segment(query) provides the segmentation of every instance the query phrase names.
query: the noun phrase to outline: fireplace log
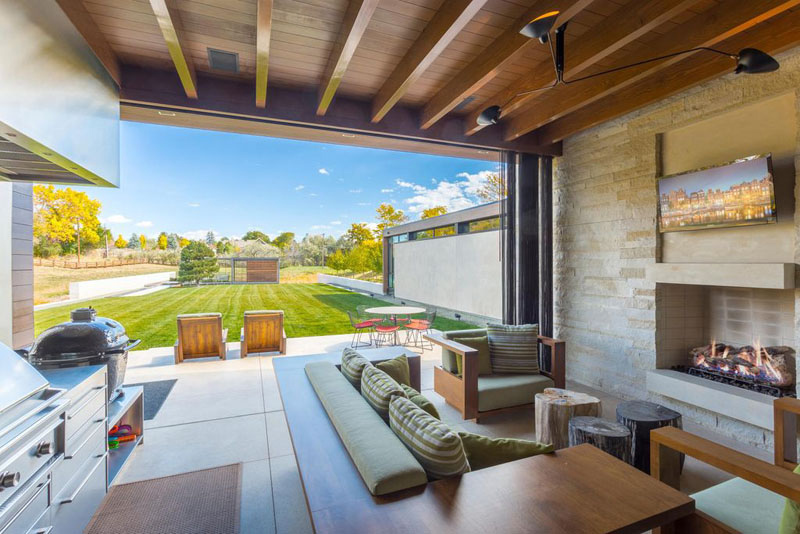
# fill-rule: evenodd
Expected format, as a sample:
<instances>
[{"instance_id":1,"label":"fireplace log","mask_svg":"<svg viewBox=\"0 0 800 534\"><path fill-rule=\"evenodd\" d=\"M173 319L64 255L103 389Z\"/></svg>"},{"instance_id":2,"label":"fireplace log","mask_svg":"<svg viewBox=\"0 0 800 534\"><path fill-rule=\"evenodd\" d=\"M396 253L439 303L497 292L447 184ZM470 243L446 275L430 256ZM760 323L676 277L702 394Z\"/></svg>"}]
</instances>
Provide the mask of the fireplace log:
<instances>
[{"instance_id":1,"label":"fireplace log","mask_svg":"<svg viewBox=\"0 0 800 534\"><path fill-rule=\"evenodd\" d=\"M625 425L596 417L580 416L572 418L569 422L569 447L575 446L584 443L588 443L610 454L627 463L631 464L631 432Z\"/></svg>"},{"instance_id":2,"label":"fireplace log","mask_svg":"<svg viewBox=\"0 0 800 534\"><path fill-rule=\"evenodd\" d=\"M665 426L673 426L682 429L682 418L680 413L655 403L644 401L628 401L620 403L617 407L616 414L617 422L623 424L632 432L632 449L631 454L634 466L649 475L650 469L650 431ZM679 469L683 466L684 457L682 454Z\"/></svg>"}]
</instances>

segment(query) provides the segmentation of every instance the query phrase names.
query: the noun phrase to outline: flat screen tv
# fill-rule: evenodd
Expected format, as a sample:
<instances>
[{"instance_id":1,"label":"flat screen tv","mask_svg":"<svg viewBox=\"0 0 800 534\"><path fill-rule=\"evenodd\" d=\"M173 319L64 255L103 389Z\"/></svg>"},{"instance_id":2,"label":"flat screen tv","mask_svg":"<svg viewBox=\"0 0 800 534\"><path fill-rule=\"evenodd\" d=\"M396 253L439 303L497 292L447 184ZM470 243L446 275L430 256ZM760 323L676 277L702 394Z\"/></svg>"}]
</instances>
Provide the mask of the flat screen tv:
<instances>
[{"instance_id":1,"label":"flat screen tv","mask_svg":"<svg viewBox=\"0 0 800 534\"><path fill-rule=\"evenodd\" d=\"M667 232L773 223L777 223L771 154L747 157L725 164L663 177L658 180L659 212L659 232Z\"/></svg>"}]
</instances>

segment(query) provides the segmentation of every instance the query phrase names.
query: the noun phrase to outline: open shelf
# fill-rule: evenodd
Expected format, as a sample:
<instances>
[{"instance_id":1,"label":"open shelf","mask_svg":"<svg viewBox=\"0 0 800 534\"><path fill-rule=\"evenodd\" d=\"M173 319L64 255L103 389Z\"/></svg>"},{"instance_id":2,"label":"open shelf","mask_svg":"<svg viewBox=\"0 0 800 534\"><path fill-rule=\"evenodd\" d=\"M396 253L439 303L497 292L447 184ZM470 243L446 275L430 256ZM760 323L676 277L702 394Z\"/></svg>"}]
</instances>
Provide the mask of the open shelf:
<instances>
[{"instance_id":1,"label":"open shelf","mask_svg":"<svg viewBox=\"0 0 800 534\"><path fill-rule=\"evenodd\" d=\"M118 449L109 450L108 457L108 484L111 485L116 477L122 469L133 452L142 439L141 434L132 441L121 443Z\"/></svg>"},{"instance_id":2,"label":"open shelf","mask_svg":"<svg viewBox=\"0 0 800 534\"><path fill-rule=\"evenodd\" d=\"M646 276L648 280L661 283L736 287L770 289L795 289L795 263L657 263L646 267Z\"/></svg>"},{"instance_id":3,"label":"open shelf","mask_svg":"<svg viewBox=\"0 0 800 534\"><path fill-rule=\"evenodd\" d=\"M127 424L132 426L132 432L136 434L136 440L121 443L118 449L108 449L108 484L111 485L116 477L123 468L143 438L144 431L143 408L143 386L126 386L122 388L124 393L108 405L108 415L107 420L109 429L118 424Z\"/></svg>"}]
</instances>

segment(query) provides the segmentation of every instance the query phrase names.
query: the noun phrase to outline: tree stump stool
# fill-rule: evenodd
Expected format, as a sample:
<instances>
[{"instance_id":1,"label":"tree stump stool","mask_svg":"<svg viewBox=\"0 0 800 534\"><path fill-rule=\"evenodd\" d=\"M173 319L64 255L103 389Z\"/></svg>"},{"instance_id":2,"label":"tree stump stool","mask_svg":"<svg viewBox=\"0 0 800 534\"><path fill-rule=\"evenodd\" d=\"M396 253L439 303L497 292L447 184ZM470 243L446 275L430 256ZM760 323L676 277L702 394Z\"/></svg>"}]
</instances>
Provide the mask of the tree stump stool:
<instances>
[{"instance_id":1,"label":"tree stump stool","mask_svg":"<svg viewBox=\"0 0 800 534\"><path fill-rule=\"evenodd\" d=\"M572 418L569 422L569 447L586 443L590 444L610 454L627 463L631 463L631 432L625 425L597 417L580 416Z\"/></svg>"},{"instance_id":2,"label":"tree stump stool","mask_svg":"<svg viewBox=\"0 0 800 534\"><path fill-rule=\"evenodd\" d=\"M568 429L568 423L571 418L577 416L601 416L601 403L599 399L586 394L558 388L546 388L543 392L535 394L535 414L536 440L543 443L553 444L555 449L561 449L569 446Z\"/></svg>"},{"instance_id":3,"label":"tree stump stool","mask_svg":"<svg viewBox=\"0 0 800 534\"><path fill-rule=\"evenodd\" d=\"M630 429L632 436L632 448L631 455L634 467L648 474L650 473L650 431L665 426L670 426L682 428L682 418L680 413L655 403L644 401L627 401L619 404L616 410L616 420ZM680 455L680 464L674 468L681 471L684 461L684 455Z\"/></svg>"}]
</instances>

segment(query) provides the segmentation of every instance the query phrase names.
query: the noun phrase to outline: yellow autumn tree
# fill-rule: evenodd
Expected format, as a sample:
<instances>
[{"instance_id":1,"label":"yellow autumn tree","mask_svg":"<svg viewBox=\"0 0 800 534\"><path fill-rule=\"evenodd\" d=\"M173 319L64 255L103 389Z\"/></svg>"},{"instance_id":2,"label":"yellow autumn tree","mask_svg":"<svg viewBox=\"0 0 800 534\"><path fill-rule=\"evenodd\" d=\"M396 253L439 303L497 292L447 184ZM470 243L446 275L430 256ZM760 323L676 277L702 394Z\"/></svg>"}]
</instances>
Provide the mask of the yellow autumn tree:
<instances>
[{"instance_id":1,"label":"yellow autumn tree","mask_svg":"<svg viewBox=\"0 0 800 534\"><path fill-rule=\"evenodd\" d=\"M127 247L128 243L123 237L120 233L115 241L115 247L119 249L122 249Z\"/></svg>"},{"instance_id":2,"label":"yellow autumn tree","mask_svg":"<svg viewBox=\"0 0 800 534\"><path fill-rule=\"evenodd\" d=\"M182 248L186 247L191 241L186 238L182 237L179 240L179 247Z\"/></svg>"},{"instance_id":3,"label":"yellow autumn tree","mask_svg":"<svg viewBox=\"0 0 800 534\"><path fill-rule=\"evenodd\" d=\"M144 250L146 249L147 241L146 236L143 234L142 233L139 237L140 247L143 251Z\"/></svg>"},{"instance_id":4,"label":"yellow autumn tree","mask_svg":"<svg viewBox=\"0 0 800 534\"><path fill-rule=\"evenodd\" d=\"M448 209L444 206L434 206L436 207L427 208L422 211L420 218L422 219L426 219L446 214Z\"/></svg>"},{"instance_id":5,"label":"yellow autumn tree","mask_svg":"<svg viewBox=\"0 0 800 534\"><path fill-rule=\"evenodd\" d=\"M62 189L57 189L52 185L45 186L38 185L34 187L34 237L62 244L76 244L79 263L82 244L94 244L100 241L98 230L100 225L98 217L101 207L101 202L90 198L86 193L76 191L70 188Z\"/></svg>"},{"instance_id":6,"label":"yellow autumn tree","mask_svg":"<svg viewBox=\"0 0 800 534\"><path fill-rule=\"evenodd\" d=\"M383 235L383 231L387 228L392 227L407 222L408 218L402 210L397 209L392 205L388 203L382 203L376 210L376 217L379 222L378 222L375 234L376 239L382 239Z\"/></svg>"},{"instance_id":7,"label":"yellow autumn tree","mask_svg":"<svg viewBox=\"0 0 800 534\"><path fill-rule=\"evenodd\" d=\"M476 194L483 202L492 202L500 200L507 196L507 188L502 178L499 173L490 173L487 177L486 181L481 185Z\"/></svg>"},{"instance_id":8,"label":"yellow autumn tree","mask_svg":"<svg viewBox=\"0 0 800 534\"><path fill-rule=\"evenodd\" d=\"M168 237L166 233L165 232L161 232L159 236L158 235L157 245L160 250L166 250L168 245Z\"/></svg>"}]
</instances>

